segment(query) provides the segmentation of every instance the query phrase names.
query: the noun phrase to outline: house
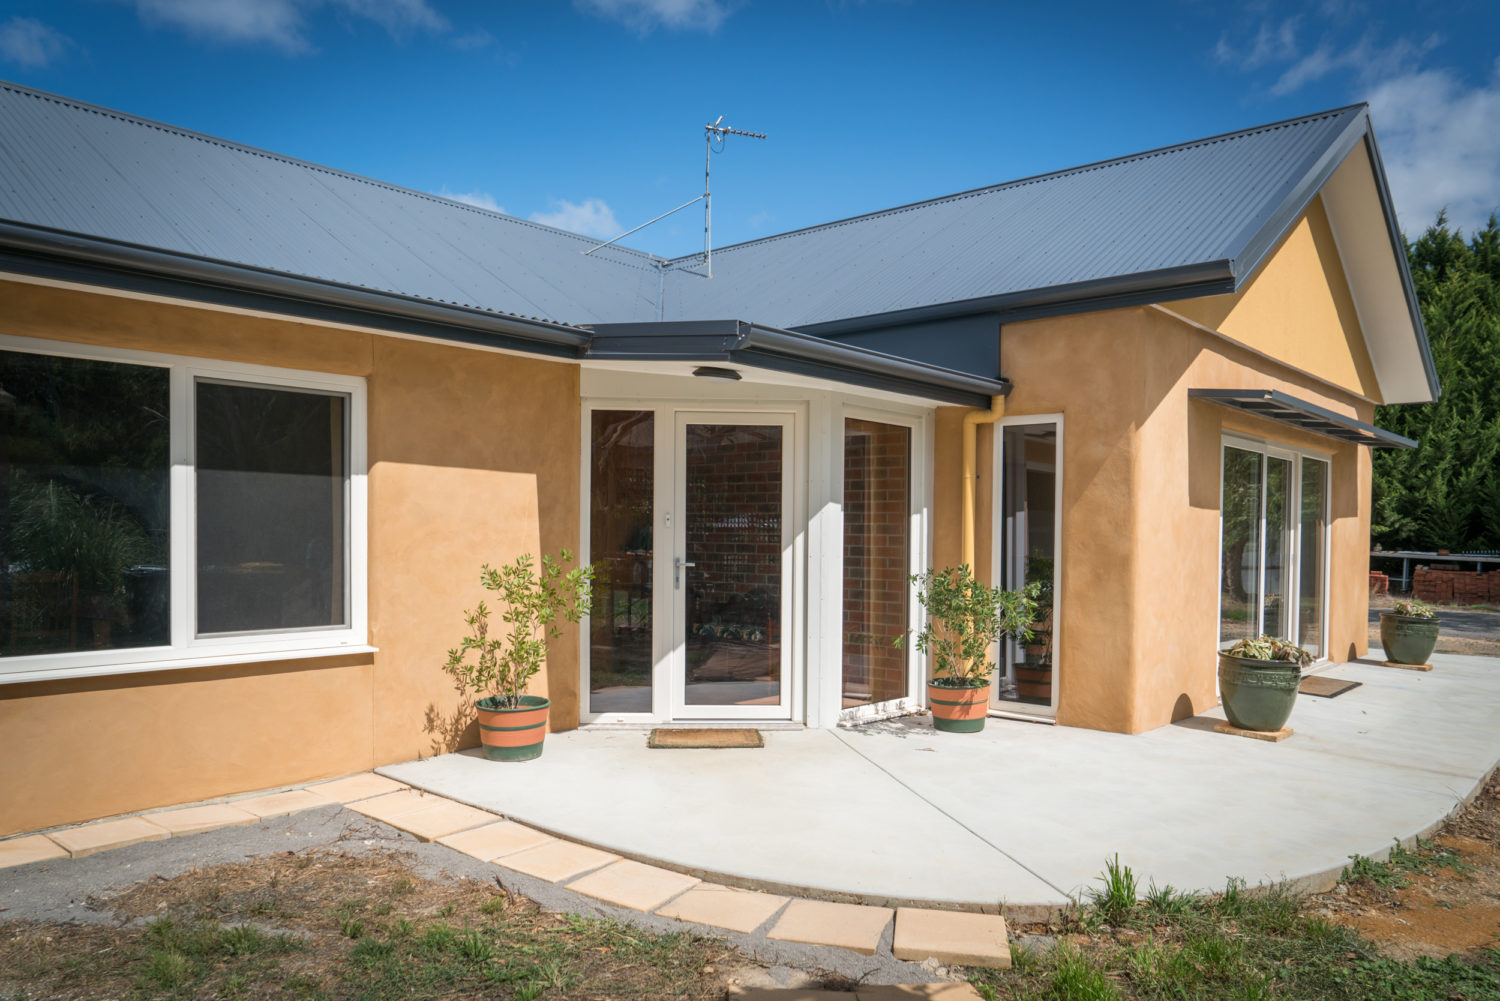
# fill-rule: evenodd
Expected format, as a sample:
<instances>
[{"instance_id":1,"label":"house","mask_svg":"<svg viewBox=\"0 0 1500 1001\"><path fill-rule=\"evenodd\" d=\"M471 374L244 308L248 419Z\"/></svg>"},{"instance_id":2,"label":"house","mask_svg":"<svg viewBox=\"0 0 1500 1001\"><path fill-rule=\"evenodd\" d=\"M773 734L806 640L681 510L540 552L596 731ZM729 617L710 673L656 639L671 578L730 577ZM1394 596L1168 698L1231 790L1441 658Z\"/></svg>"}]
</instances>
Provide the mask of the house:
<instances>
[{"instance_id":1,"label":"house","mask_svg":"<svg viewBox=\"0 0 1500 1001\"><path fill-rule=\"evenodd\" d=\"M601 567L596 611L584 629L556 643L534 690L551 698L551 726L713 719L827 727L921 707L925 664L890 641L919 621L908 574L966 561L999 585L1044 584L1050 606L1031 643L1004 648L992 708L1069 725L1138 733L1214 706L1216 649L1242 635L1277 632L1336 662L1365 653L1371 448L1412 444L1371 426L1375 405L1432 401L1439 392L1367 110L1357 105L716 249L673 261L555 229L6 83L0 87L0 417L4 422L0 628L0 731L7 739L0 834L366 769L474 743L463 704L440 666L477 598L478 564L569 547Z\"/></svg>"}]
</instances>

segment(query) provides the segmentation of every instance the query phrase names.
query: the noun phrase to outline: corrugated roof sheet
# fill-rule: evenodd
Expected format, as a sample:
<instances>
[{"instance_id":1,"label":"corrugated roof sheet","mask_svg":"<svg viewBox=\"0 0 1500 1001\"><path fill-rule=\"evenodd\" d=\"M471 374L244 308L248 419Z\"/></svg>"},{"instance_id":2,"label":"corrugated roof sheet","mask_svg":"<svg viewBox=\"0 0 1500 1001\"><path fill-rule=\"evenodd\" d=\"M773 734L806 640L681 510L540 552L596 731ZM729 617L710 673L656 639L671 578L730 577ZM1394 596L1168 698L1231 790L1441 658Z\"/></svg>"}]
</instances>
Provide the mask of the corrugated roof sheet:
<instances>
[{"instance_id":1,"label":"corrugated roof sheet","mask_svg":"<svg viewBox=\"0 0 1500 1001\"><path fill-rule=\"evenodd\" d=\"M575 323L655 316L659 271L648 255L622 248L581 255L595 241L545 226L9 84L0 85L0 219L125 243L435 301Z\"/></svg>"},{"instance_id":2,"label":"corrugated roof sheet","mask_svg":"<svg viewBox=\"0 0 1500 1001\"><path fill-rule=\"evenodd\" d=\"M574 234L14 85L0 83L0 220L390 293L575 324L742 318L791 330L846 319L1235 259L1365 109L1357 106L942 198L716 250L712 281L701 276L698 256L674 260L663 274L649 254L615 246L582 256L595 241Z\"/></svg>"},{"instance_id":3,"label":"corrugated roof sheet","mask_svg":"<svg viewBox=\"0 0 1500 1001\"><path fill-rule=\"evenodd\" d=\"M758 321L796 328L843 319L1081 283L1236 258L1256 231L1363 109L1351 107L1264 127L968 192L714 251L712 281L701 277L701 255L673 261L662 315L668 320L717 316L754 316Z\"/></svg>"}]
</instances>

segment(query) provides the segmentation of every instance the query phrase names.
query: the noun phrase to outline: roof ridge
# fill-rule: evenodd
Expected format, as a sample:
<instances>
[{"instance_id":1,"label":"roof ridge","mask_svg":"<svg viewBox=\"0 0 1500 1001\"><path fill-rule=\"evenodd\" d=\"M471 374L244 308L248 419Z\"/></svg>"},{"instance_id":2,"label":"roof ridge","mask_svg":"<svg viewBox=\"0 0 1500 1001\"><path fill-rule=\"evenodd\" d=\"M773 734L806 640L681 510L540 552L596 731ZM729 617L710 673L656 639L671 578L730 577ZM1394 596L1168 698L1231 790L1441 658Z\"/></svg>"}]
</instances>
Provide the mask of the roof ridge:
<instances>
[{"instance_id":1,"label":"roof ridge","mask_svg":"<svg viewBox=\"0 0 1500 1001\"><path fill-rule=\"evenodd\" d=\"M0 89L35 99L46 101L201 142L365 184L370 186L472 212L591 244L597 241L593 238L531 220L524 219L431 193L425 192L321 164L155 120L0 79ZM641 259L642 265L653 265L660 259L646 251L612 243L612 248ZM612 261L607 256L599 260Z\"/></svg>"},{"instance_id":2,"label":"roof ridge","mask_svg":"<svg viewBox=\"0 0 1500 1001\"><path fill-rule=\"evenodd\" d=\"M1318 120L1335 118L1368 107L1367 101L1352 104L1192 140L1015 179L804 227L713 249L717 254L882 217L891 216L937 204L954 202L1003 190L1021 187L1069 175L1075 175L1200 147L1309 123ZM671 269L702 259L701 252L669 259L663 267Z\"/></svg>"}]
</instances>

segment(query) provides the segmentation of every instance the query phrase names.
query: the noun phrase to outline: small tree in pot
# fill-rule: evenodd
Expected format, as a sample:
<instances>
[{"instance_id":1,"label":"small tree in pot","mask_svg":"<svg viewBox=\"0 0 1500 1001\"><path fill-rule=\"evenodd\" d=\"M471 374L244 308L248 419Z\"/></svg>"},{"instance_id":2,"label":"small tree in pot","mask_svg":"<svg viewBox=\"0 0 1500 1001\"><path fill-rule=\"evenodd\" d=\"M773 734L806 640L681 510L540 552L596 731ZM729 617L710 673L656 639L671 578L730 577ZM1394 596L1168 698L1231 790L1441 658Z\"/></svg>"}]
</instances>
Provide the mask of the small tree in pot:
<instances>
[{"instance_id":1,"label":"small tree in pot","mask_svg":"<svg viewBox=\"0 0 1500 1001\"><path fill-rule=\"evenodd\" d=\"M1391 612L1382 612L1380 616L1380 634L1382 646L1389 661L1396 664L1422 665L1427 663L1435 647L1440 628L1440 620L1436 608L1414 597L1409 601L1397 602Z\"/></svg>"},{"instance_id":2,"label":"small tree in pot","mask_svg":"<svg viewBox=\"0 0 1500 1001\"><path fill-rule=\"evenodd\" d=\"M928 698L936 729L952 732L975 732L983 729L986 717L991 675L995 669L990 650L1001 637L1013 636L1024 642L1032 637L1028 627L1037 617L1037 584L1018 591L1009 591L978 582L967 565L913 575L910 580L918 586L918 599L927 612L927 622L915 640L916 650L934 657L934 675L928 686ZM898 647L905 638L897 637Z\"/></svg>"},{"instance_id":3,"label":"small tree in pot","mask_svg":"<svg viewBox=\"0 0 1500 1001\"><path fill-rule=\"evenodd\" d=\"M1301 681L1301 670L1313 661L1311 654L1287 640L1263 635L1257 638L1245 638L1220 653L1218 674L1221 699L1229 723L1242 730L1273 732L1283 728L1292 711Z\"/></svg>"},{"instance_id":4,"label":"small tree in pot","mask_svg":"<svg viewBox=\"0 0 1500 1001\"><path fill-rule=\"evenodd\" d=\"M482 587L498 594L506 607L499 618L510 627L504 637L489 637L490 613L483 600L464 617L471 630L458 648L451 649L444 669L455 678L464 693L486 694L475 702L484 754L493 760L517 761L541 756L550 699L522 694L528 681L540 671L545 662L547 641L562 636L559 618L575 624L591 611L594 566L564 568L573 555L563 548L557 561L544 553L539 571L531 554L521 555L515 562L496 569L484 563L480 577Z\"/></svg>"}]
</instances>

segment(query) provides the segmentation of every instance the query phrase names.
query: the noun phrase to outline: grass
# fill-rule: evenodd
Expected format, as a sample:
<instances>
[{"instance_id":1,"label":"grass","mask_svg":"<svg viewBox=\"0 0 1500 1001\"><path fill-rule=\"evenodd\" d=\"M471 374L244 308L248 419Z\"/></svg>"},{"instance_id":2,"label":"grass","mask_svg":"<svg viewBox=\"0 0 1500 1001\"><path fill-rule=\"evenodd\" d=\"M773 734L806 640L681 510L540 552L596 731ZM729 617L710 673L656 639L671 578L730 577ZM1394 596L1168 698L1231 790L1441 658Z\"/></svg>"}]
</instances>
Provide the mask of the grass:
<instances>
[{"instance_id":1,"label":"grass","mask_svg":"<svg viewBox=\"0 0 1500 1001\"><path fill-rule=\"evenodd\" d=\"M0 923L0 1000L270 998L292 1001L356 1001L603 998L697 1001L723 998L724 986L714 969L750 962L721 941L688 934L654 934L608 921L549 913L488 883L421 879L394 853L343 854L313 852L197 871L169 880L149 881L105 903L117 916L134 924L62 924Z\"/></svg>"},{"instance_id":2,"label":"grass","mask_svg":"<svg viewBox=\"0 0 1500 1001\"><path fill-rule=\"evenodd\" d=\"M1021 1001L1363 1001L1372 997L1415 1001L1500 1001L1500 949L1486 949L1467 957L1401 962L1386 958L1353 930L1306 911L1303 897L1281 886L1251 891L1234 879L1217 895L1192 895L1152 884L1138 901L1136 874L1116 857L1109 860L1090 895L1093 902L1047 930L1057 944L1047 952L1021 946L1014 950L1011 971L971 971L972 981L985 998ZM1354 860L1346 879L1386 879L1463 864L1454 854L1421 842L1416 848L1393 853L1390 861Z\"/></svg>"},{"instance_id":3,"label":"grass","mask_svg":"<svg viewBox=\"0 0 1500 1001\"><path fill-rule=\"evenodd\" d=\"M1345 867L1339 881L1349 883L1364 880L1379 888L1393 890L1408 886L1408 876L1412 874L1430 874L1440 868L1449 868L1462 875L1470 869L1453 849L1436 846L1431 842L1417 839L1415 847L1409 850L1396 839L1387 860L1382 862L1358 854L1350 856L1350 865Z\"/></svg>"}]
</instances>

